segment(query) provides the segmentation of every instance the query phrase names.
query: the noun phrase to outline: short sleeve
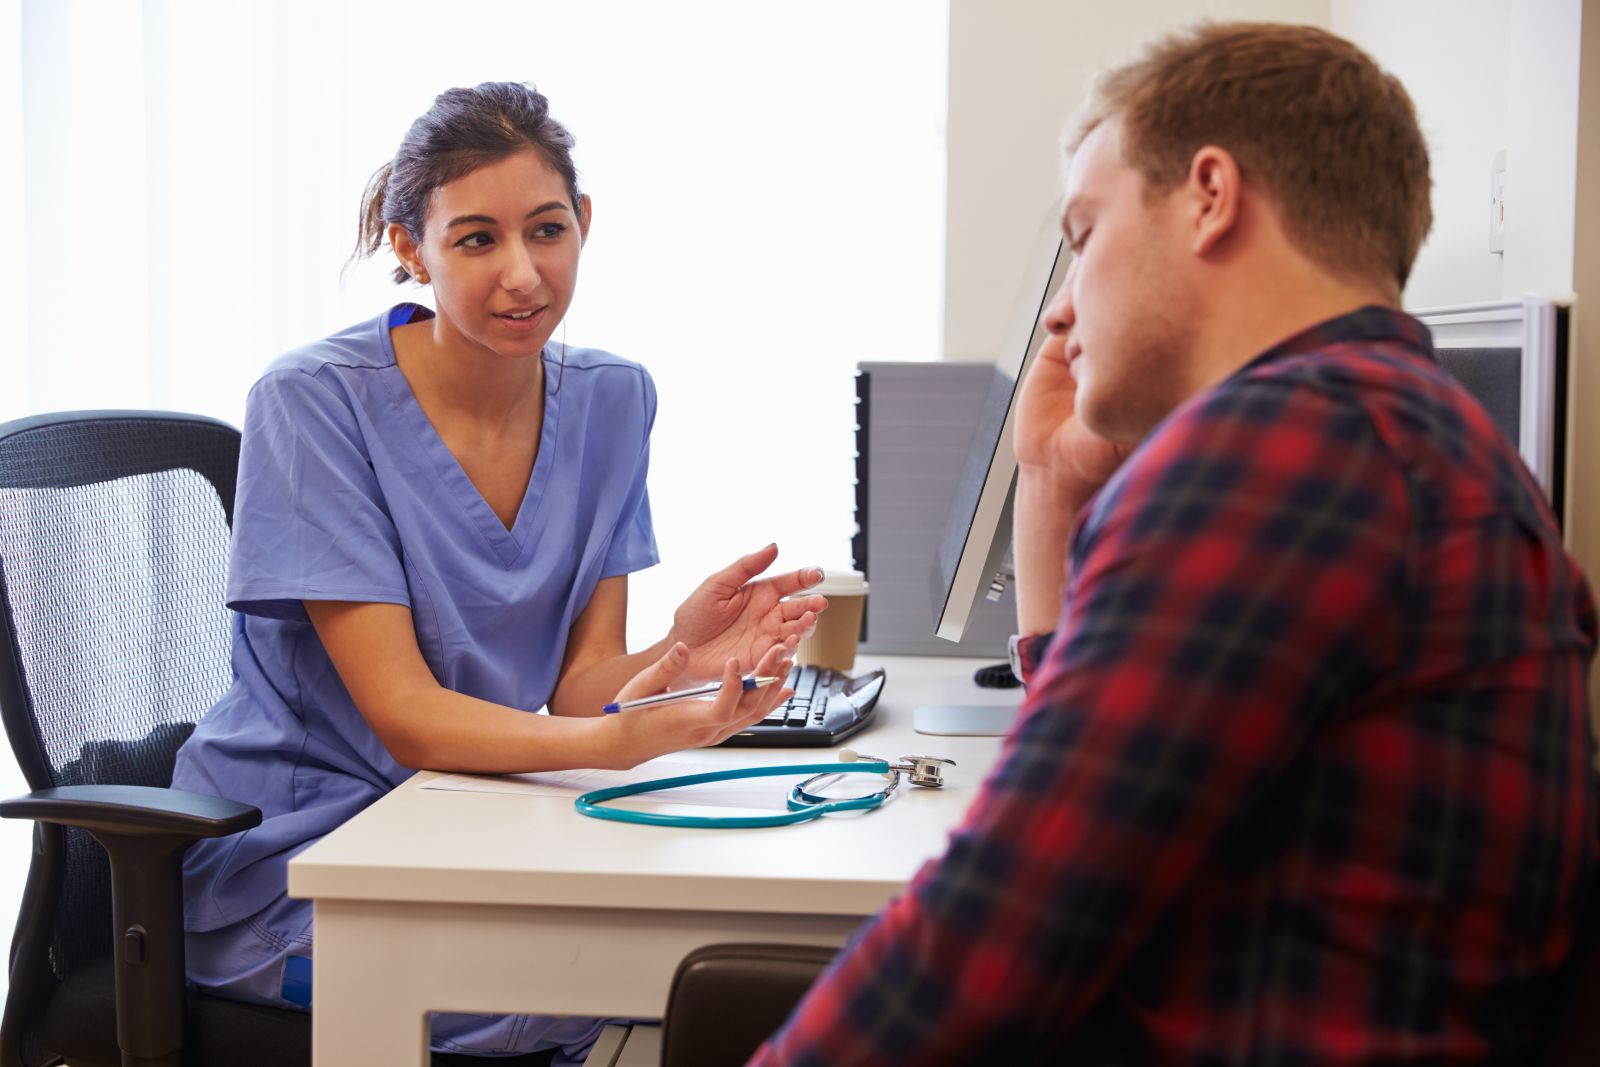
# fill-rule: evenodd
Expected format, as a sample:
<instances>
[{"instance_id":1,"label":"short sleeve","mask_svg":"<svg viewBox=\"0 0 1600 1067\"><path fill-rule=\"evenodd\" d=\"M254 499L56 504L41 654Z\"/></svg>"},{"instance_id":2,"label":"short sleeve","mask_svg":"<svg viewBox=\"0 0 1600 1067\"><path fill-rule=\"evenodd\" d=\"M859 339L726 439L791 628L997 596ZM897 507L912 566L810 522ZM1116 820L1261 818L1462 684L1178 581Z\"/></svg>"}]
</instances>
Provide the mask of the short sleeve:
<instances>
[{"instance_id":1,"label":"short sleeve","mask_svg":"<svg viewBox=\"0 0 1600 1067\"><path fill-rule=\"evenodd\" d=\"M248 399L241 454L227 595L229 607L244 614L303 621L305 599L410 604L397 531L390 516L353 407L337 382L293 368L273 371L256 384Z\"/></svg>"},{"instance_id":2,"label":"short sleeve","mask_svg":"<svg viewBox=\"0 0 1600 1067\"><path fill-rule=\"evenodd\" d=\"M639 370L644 433L639 456L603 566L601 577L607 578L643 570L659 562L648 496L649 439L657 409L657 394L652 380L641 366Z\"/></svg>"}]
</instances>

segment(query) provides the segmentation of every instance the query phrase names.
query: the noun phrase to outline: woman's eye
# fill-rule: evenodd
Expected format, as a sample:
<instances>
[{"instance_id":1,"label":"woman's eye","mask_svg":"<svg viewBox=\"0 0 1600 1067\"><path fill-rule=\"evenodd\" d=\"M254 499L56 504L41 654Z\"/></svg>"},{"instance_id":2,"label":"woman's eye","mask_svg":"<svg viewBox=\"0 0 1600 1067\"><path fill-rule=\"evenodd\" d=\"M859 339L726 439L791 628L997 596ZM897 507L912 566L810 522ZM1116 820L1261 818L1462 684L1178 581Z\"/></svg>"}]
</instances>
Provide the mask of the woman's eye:
<instances>
[{"instance_id":1,"label":"woman's eye","mask_svg":"<svg viewBox=\"0 0 1600 1067\"><path fill-rule=\"evenodd\" d=\"M457 247L478 248L486 247L493 241L488 234L480 231L468 235L457 242Z\"/></svg>"}]
</instances>

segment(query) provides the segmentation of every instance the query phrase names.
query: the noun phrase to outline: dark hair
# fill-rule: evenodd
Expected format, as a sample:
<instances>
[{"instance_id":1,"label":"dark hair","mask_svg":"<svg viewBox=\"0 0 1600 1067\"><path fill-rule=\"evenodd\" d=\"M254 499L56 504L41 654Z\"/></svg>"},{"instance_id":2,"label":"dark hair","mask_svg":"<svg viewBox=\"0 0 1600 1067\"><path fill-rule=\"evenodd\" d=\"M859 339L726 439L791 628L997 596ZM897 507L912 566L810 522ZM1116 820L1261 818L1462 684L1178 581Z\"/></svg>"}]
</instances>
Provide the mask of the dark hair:
<instances>
[{"instance_id":1,"label":"dark hair","mask_svg":"<svg viewBox=\"0 0 1600 1067\"><path fill-rule=\"evenodd\" d=\"M1202 25L1153 43L1139 59L1101 76L1067 146L1074 150L1100 122L1121 118L1123 159L1143 176L1151 196L1169 191L1186 177L1195 151L1212 143L1232 152L1247 180L1254 180L1275 202L1290 240L1325 268L1343 275L1383 280L1402 289L1431 222L1429 158L1412 103L1404 88L1353 43L1312 27L1256 23Z\"/></svg>"},{"instance_id":2,"label":"dark hair","mask_svg":"<svg viewBox=\"0 0 1600 1067\"><path fill-rule=\"evenodd\" d=\"M575 213L581 214L577 175L571 156L574 141L569 131L549 115L548 100L529 83L489 82L470 88L452 88L438 95L427 112L412 123L393 159L373 174L363 194L358 239L352 260L377 253L383 246L387 226L393 222L404 226L414 241L421 242L432 192L438 187L531 147L563 178ZM396 283L405 282L411 275L401 266L393 272Z\"/></svg>"}]
</instances>

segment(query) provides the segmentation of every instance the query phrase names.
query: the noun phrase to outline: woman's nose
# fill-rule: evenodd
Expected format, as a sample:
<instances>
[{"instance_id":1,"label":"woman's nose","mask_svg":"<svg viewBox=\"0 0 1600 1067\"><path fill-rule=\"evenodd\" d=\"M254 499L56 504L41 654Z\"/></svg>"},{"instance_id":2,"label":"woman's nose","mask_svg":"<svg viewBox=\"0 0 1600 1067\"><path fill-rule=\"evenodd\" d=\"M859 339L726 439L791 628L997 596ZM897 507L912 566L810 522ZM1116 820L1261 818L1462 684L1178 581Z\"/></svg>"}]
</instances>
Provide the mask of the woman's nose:
<instances>
[{"instance_id":1,"label":"woman's nose","mask_svg":"<svg viewBox=\"0 0 1600 1067\"><path fill-rule=\"evenodd\" d=\"M502 274L502 286L510 292L530 292L538 286L540 277L537 265L531 252L527 248L513 246Z\"/></svg>"}]
</instances>

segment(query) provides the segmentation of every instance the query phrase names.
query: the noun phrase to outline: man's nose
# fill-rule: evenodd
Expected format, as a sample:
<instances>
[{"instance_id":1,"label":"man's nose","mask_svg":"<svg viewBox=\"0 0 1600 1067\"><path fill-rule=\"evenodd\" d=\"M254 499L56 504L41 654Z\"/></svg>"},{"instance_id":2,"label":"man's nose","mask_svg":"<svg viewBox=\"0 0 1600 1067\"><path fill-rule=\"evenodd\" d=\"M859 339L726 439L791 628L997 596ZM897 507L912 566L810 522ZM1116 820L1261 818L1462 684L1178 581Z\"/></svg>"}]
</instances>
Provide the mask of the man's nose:
<instances>
[{"instance_id":1,"label":"man's nose","mask_svg":"<svg viewBox=\"0 0 1600 1067\"><path fill-rule=\"evenodd\" d=\"M1071 296L1072 271L1070 267L1068 273L1045 309L1044 322L1048 332L1059 335L1064 334L1072 327L1075 321L1075 311Z\"/></svg>"}]
</instances>

